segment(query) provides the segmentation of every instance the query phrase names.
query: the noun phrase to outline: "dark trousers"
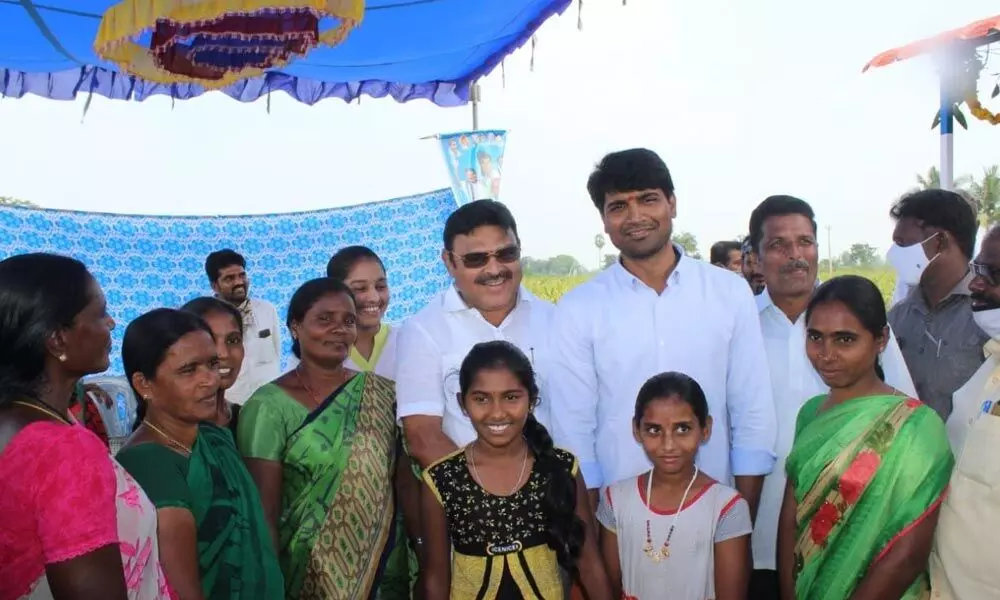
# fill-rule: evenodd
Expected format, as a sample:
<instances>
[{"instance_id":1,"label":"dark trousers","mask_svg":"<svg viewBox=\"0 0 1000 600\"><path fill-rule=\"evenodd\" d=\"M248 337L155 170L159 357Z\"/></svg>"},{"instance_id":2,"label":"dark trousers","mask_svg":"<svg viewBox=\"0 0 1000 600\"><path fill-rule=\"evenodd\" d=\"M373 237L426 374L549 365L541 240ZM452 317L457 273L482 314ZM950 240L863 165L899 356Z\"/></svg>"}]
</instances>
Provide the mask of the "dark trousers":
<instances>
[{"instance_id":1,"label":"dark trousers","mask_svg":"<svg viewBox=\"0 0 1000 600\"><path fill-rule=\"evenodd\" d=\"M748 600L780 600L780 593L777 572L774 570L754 570L751 575Z\"/></svg>"}]
</instances>

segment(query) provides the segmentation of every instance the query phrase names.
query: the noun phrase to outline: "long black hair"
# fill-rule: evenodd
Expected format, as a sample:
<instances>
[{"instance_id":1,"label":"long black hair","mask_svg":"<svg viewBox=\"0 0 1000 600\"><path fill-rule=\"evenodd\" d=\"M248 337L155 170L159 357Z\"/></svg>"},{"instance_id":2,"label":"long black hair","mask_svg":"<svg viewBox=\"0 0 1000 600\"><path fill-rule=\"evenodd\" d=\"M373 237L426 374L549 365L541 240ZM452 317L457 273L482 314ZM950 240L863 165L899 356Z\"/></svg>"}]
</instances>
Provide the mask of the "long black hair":
<instances>
[{"instance_id":1,"label":"long black hair","mask_svg":"<svg viewBox=\"0 0 1000 600\"><path fill-rule=\"evenodd\" d=\"M885 336L888 323L884 299L878 287L869 279L855 275L843 275L835 277L820 285L814 293L806 309L805 318L807 324L815 308L820 305L837 302L843 304L877 340ZM881 381L886 380L878 355L873 368Z\"/></svg>"},{"instance_id":2,"label":"long black hair","mask_svg":"<svg viewBox=\"0 0 1000 600\"><path fill-rule=\"evenodd\" d=\"M544 426L539 423L532 412L528 416L523 431L524 438L535 458L535 467L547 483L543 508L548 516L548 544L556 553L559 564L575 579L579 576L576 564L583 545L585 535L584 522L576 515L577 495L576 480L556 454L552 438ZM533 407L538 404L539 390L531 363L522 351L507 341L491 341L476 344L462 362L459 374L459 381L462 398L468 393L479 371L500 368L509 370L527 390Z\"/></svg>"},{"instance_id":3,"label":"long black hair","mask_svg":"<svg viewBox=\"0 0 1000 600\"><path fill-rule=\"evenodd\" d=\"M137 408L133 430L137 429L145 417L147 410L146 401L134 386L133 377L136 373L140 373L148 380L154 380L158 368L162 363L171 347L184 336L195 331L206 331L211 337L212 331L202 318L190 312L166 308L158 308L141 315L130 323L125 331L122 346L122 358L125 375L136 396Z\"/></svg>"},{"instance_id":4,"label":"long black hair","mask_svg":"<svg viewBox=\"0 0 1000 600\"><path fill-rule=\"evenodd\" d=\"M323 297L335 294L343 294L347 296L354 302L354 295L350 288L340 280L327 277L311 279L299 287L294 293L290 301L286 317L286 325L290 331L294 322L301 323L304 319L307 312ZM296 358L301 359L301 350L299 340L293 338L291 349Z\"/></svg>"},{"instance_id":5,"label":"long black hair","mask_svg":"<svg viewBox=\"0 0 1000 600\"><path fill-rule=\"evenodd\" d=\"M83 263L75 259L53 254L33 253L12 256L0 262L0 406L20 398L38 399L42 388L46 384L45 367L48 358L47 341L54 332L71 327L75 319L91 301L90 292L93 278Z\"/></svg>"}]
</instances>

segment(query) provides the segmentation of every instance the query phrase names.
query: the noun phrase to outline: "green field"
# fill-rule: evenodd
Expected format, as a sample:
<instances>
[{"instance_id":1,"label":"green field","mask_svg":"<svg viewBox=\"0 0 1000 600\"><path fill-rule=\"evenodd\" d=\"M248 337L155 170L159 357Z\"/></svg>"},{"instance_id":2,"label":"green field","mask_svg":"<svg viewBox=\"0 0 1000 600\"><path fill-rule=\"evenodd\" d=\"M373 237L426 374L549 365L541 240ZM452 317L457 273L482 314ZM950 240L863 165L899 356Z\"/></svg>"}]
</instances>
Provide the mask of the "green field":
<instances>
[{"instance_id":1,"label":"green field","mask_svg":"<svg viewBox=\"0 0 1000 600\"><path fill-rule=\"evenodd\" d=\"M593 275L587 275L571 277L525 275L524 280L525 286L533 293L539 297L554 302L569 290L590 278ZM851 274L861 275L870 279L878 286L887 302L891 296L895 282L895 275L891 268L885 267L879 267L867 268L866 267L834 269L833 276ZM830 278L826 272L819 273L821 280Z\"/></svg>"}]
</instances>

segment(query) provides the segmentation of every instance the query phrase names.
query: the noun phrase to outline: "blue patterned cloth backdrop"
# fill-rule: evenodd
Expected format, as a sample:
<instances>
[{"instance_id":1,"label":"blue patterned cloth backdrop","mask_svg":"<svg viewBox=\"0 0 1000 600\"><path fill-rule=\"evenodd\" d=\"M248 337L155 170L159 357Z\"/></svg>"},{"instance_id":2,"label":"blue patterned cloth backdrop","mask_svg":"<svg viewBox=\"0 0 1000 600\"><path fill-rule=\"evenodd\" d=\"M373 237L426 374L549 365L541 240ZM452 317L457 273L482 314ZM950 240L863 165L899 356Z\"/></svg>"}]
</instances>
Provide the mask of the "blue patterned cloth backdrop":
<instances>
[{"instance_id":1,"label":"blue patterned cloth backdrop","mask_svg":"<svg viewBox=\"0 0 1000 600\"><path fill-rule=\"evenodd\" d=\"M380 255L386 267L392 292L387 320L395 324L414 314L450 282L440 258L444 221L457 206L451 190L441 190L419 195L369 204L301 213L216 217L142 216L0 207L0 258L27 252L52 252L72 256L86 263L104 289L110 312L118 324L113 335L111 374L122 374L121 343L126 324L143 312L160 306L177 307L194 297L212 294L203 265L209 252L229 247L246 256L251 295L274 303L283 321L290 298L299 285L312 278L323 276L330 256L345 245L366 244ZM290 356L290 336L283 330L284 361Z\"/></svg>"}]
</instances>

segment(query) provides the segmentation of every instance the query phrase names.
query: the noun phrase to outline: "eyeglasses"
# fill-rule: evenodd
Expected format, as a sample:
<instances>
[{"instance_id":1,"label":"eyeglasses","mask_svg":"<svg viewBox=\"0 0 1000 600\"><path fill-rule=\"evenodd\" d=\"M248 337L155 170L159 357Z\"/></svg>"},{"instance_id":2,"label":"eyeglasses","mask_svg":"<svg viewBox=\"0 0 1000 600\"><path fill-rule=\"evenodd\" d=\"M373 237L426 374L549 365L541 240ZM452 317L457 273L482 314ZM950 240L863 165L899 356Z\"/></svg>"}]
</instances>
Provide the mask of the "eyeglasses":
<instances>
[{"instance_id":1,"label":"eyeglasses","mask_svg":"<svg viewBox=\"0 0 1000 600\"><path fill-rule=\"evenodd\" d=\"M520 260L520 248L516 245L512 245L490 252L471 252L463 255L459 255L453 252L450 253L453 258L459 260L468 268L480 268L484 267L489 263L490 259L495 257L498 262L504 264L509 264Z\"/></svg>"},{"instance_id":2,"label":"eyeglasses","mask_svg":"<svg viewBox=\"0 0 1000 600\"><path fill-rule=\"evenodd\" d=\"M971 262L970 267L974 277L983 277L991 285L996 285L1000 280L1000 269L983 263Z\"/></svg>"}]
</instances>

